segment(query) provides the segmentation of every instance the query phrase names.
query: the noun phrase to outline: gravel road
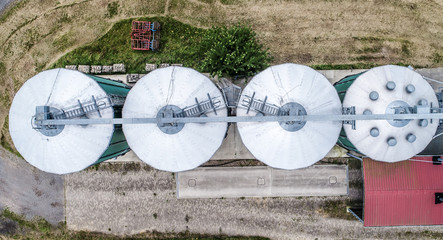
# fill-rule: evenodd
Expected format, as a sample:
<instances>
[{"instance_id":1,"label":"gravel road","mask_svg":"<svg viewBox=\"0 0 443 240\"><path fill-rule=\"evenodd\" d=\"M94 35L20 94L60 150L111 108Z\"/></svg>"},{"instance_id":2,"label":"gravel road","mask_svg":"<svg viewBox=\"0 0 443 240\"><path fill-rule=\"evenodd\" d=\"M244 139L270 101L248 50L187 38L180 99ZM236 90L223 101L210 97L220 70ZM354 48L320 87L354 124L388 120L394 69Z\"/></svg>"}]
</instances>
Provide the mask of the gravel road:
<instances>
[{"instance_id":1,"label":"gravel road","mask_svg":"<svg viewBox=\"0 0 443 240\"><path fill-rule=\"evenodd\" d=\"M29 219L38 216L42 217L52 224L56 224L64 220L64 192L63 179L61 176L43 172L33 167L18 157L0 147L0 210L6 207L14 212L25 216Z\"/></svg>"},{"instance_id":2,"label":"gravel road","mask_svg":"<svg viewBox=\"0 0 443 240\"><path fill-rule=\"evenodd\" d=\"M183 199L177 199L175 195L175 178L173 174L154 170L144 165L138 166L133 164L129 167L114 169L115 165L101 164L98 170L92 169L78 173L67 175L65 179L66 189L66 213L68 229L94 231L122 235L129 235L147 231L170 232L181 232L188 231L192 233L237 235L256 235L269 237L275 239L347 238L377 239L382 238L418 238L422 231L437 232L443 232L442 227L364 228L361 223L356 220L347 220L327 217L321 208L331 201L346 201L349 197L321 197L255 198ZM339 211L346 211L343 206Z\"/></svg>"},{"instance_id":3,"label":"gravel road","mask_svg":"<svg viewBox=\"0 0 443 240\"><path fill-rule=\"evenodd\" d=\"M1 0L0 3L0 15L2 15L5 9L9 6L10 6L10 4L19 2L20 1L22 0Z\"/></svg>"}]
</instances>

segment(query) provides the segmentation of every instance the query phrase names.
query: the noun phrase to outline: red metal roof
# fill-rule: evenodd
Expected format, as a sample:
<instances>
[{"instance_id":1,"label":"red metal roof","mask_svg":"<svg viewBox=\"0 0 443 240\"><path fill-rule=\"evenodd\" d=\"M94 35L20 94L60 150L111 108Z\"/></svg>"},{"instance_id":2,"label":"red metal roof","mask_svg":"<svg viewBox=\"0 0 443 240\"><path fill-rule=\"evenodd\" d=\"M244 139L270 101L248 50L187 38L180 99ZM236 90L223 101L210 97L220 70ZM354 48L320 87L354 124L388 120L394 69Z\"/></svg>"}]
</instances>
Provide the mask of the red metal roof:
<instances>
[{"instance_id":1,"label":"red metal roof","mask_svg":"<svg viewBox=\"0 0 443 240\"><path fill-rule=\"evenodd\" d=\"M416 157L415 159L420 161L405 161L394 163L388 163L371 160L366 158L363 160L364 174L364 189L365 193L364 206L364 226L389 226L412 225L439 225L443 224L443 204L435 204L435 192L443 192L443 165L432 165L432 157Z\"/></svg>"}]
</instances>

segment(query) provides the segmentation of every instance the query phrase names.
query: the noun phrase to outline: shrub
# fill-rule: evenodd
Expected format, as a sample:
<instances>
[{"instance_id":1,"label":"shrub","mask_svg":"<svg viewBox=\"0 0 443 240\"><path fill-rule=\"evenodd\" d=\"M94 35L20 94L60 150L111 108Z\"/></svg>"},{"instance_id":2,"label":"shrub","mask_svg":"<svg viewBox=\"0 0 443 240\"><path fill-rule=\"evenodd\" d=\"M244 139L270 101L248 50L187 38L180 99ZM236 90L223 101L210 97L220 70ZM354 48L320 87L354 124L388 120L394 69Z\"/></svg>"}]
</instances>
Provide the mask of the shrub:
<instances>
[{"instance_id":1,"label":"shrub","mask_svg":"<svg viewBox=\"0 0 443 240\"><path fill-rule=\"evenodd\" d=\"M107 5L107 14L105 16L109 18L111 18L118 14L118 10L119 6L118 2L112 2Z\"/></svg>"},{"instance_id":2,"label":"shrub","mask_svg":"<svg viewBox=\"0 0 443 240\"><path fill-rule=\"evenodd\" d=\"M212 76L216 75L221 76L225 74L232 76L251 76L267 67L271 59L267 49L263 49L263 45L256 39L256 33L248 26L237 24L231 27L213 27L204 34L201 44L201 51L204 56L200 70L210 72Z\"/></svg>"},{"instance_id":3,"label":"shrub","mask_svg":"<svg viewBox=\"0 0 443 240\"><path fill-rule=\"evenodd\" d=\"M440 53L434 52L432 56L432 60L434 64L438 64L443 62L443 55L438 54Z\"/></svg>"}]
</instances>

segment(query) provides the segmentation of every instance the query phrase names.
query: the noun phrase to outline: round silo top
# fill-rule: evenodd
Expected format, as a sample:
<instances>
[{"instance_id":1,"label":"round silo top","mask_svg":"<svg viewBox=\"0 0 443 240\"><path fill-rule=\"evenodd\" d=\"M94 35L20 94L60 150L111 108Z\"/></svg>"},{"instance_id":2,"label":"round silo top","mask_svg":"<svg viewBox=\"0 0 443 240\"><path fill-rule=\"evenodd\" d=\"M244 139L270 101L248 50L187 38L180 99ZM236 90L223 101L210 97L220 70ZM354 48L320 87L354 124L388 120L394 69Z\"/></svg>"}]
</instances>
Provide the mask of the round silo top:
<instances>
[{"instance_id":1,"label":"round silo top","mask_svg":"<svg viewBox=\"0 0 443 240\"><path fill-rule=\"evenodd\" d=\"M436 95L431 86L425 81L421 75L405 67L391 65L387 65L371 69L358 77L348 89L343 102L343 107L348 107L355 106L355 110L356 114L391 114L412 113L414 106L424 107L429 106L438 107ZM408 159L419 153L428 145L435 133L438 126L438 120L431 121L417 119L419 120L383 120L357 121L355 130L352 129L350 125L343 125L348 138L357 149L362 153L375 160L390 162L394 162Z\"/></svg>"},{"instance_id":2,"label":"round silo top","mask_svg":"<svg viewBox=\"0 0 443 240\"><path fill-rule=\"evenodd\" d=\"M242 92L237 111L237 116L256 116L269 115L263 112L275 113L275 110L267 111L271 108L279 109L279 115L333 115L341 114L341 105L340 100L334 88L325 77L316 71L306 66L294 64L283 64L268 68L254 77ZM272 167L284 169L294 169L308 167L323 158L336 143L342 126L341 122L323 121L308 121L306 122L239 122L237 126L243 142L253 155L259 160ZM259 102L254 105L260 109L260 102L265 102L269 105L269 109L264 108L262 112L250 110L255 106L250 107L249 114L247 109L252 97Z\"/></svg>"},{"instance_id":3,"label":"round silo top","mask_svg":"<svg viewBox=\"0 0 443 240\"><path fill-rule=\"evenodd\" d=\"M181 67L168 67L153 71L139 80L128 94L122 113L124 118L151 118L178 117L184 114L183 110L188 109L187 113L192 115L198 102L203 109L209 106L209 98L211 98L214 104L222 108L205 113L202 117L227 117L227 112L222 94L212 82L206 77L193 69ZM157 169L173 172L183 171L195 168L209 160L223 142L227 129L227 123L197 123L175 124L124 124L123 129L125 136L130 147L141 160Z\"/></svg>"},{"instance_id":4,"label":"round silo top","mask_svg":"<svg viewBox=\"0 0 443 240\"><path fill-rule=\"evenodd\" d=\"M37 108L45 106L52 114L61 116L63 111L68 111L77 107L79 103L86 104L91 102L93 97L99 105L107 100L107 94L96 82L83 73L65 69L52 69L38 74L25 82L15 96L9 114L9 130L15 147L27 162L43 171L58 174L64 174L79 171L89 166L99 159L108 146L113 132L113 125L78 125L52 126L40 128L33 123L37 115ZM113 108L100 109L101 118L113 118ZM99 112L93 111L82 117L99 118Z\"/></svg>"}]
</instances>

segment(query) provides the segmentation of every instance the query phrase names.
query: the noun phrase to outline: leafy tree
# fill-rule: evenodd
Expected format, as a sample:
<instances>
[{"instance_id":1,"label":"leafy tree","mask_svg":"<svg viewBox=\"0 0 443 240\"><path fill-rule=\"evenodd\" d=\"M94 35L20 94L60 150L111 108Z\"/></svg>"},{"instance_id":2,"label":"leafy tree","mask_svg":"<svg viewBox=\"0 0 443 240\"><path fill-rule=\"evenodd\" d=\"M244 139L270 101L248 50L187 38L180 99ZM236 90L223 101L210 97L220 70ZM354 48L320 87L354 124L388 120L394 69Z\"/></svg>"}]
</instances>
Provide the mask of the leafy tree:
<instances>
[{"instance_id":1,"label":"leafy tree","mask_svg":"<svg viewBox=\"0 0 443 240\"><path fill-rule=\"evenodd\" d=\"M256 37L256 33L248 26L237 24L231 27L213 27L206 32L202 39L201 46L201 51L204 56L201 66L201 70L210 72L212 76L226 74L230 76L251 76L267 67L272 58L269 54L267 49L263 49L263 45L259 43Z\"/></svg>"}]
</instances>

